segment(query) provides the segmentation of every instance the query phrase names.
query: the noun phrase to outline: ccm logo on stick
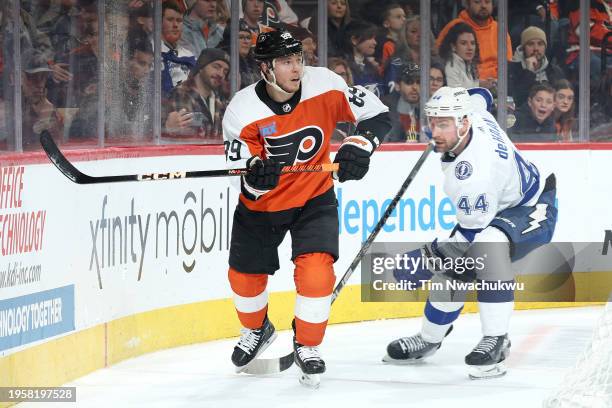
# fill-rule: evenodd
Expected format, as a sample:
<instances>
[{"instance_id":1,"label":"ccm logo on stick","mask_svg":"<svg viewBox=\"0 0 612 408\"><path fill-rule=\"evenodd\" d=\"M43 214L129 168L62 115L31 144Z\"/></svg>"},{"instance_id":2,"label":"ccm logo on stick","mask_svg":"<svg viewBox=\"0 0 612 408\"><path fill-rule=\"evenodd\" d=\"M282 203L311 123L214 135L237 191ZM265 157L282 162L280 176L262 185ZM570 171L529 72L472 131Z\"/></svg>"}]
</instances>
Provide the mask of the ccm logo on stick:
<instances>
[{"instance_id":1,"label":"ccm logo on stick","mask_svg":"<svg viewBox=\"0 0 612 408\"><path fill-rule=\"evenodd\" d=\"M140 175L138 176L138 180L151 180L170 179L174 179L185 178L186 176L186 172L177 171L179 172L157 173L153 173Z\"/></svg>"}]
</instances>

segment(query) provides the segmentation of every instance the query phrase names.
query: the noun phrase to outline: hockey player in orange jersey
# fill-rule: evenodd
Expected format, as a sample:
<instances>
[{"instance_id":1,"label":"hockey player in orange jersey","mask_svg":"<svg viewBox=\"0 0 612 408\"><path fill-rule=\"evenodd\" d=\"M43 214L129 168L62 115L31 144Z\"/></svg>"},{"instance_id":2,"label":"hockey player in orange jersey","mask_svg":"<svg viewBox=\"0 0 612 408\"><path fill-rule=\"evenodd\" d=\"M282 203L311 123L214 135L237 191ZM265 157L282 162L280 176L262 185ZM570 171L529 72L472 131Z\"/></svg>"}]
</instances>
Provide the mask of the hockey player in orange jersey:
<instances>
[{"instance_id":1,"label":"hockey player in orange jersey","mask_svg":"<svg viewBox=\"0 0 612 408\"><path fill-rule=\"evenodd\" d=\"M388 110L375 95L361 87L348 87L342 78L326 68L303 66L302 44L285 31L272 31L258 35L254 54L259 64L263 79L237 93L227 107L223 121L226 161L230 168L247 167L250 171L240 179L240 198L234 213L228 275L238 316L243 326L242 335L232 354L232 361L240 372L270 344L276 336L274 327L267 317L268 301L267 287L268 277L279 269L278 247L289 231L292 238L292 257L297 295L295 308L294 331L295 362L305 374L319 374L325 372L325 364L317 348L323 340L328 318L335 279L333 264L338 258L338 223L337 204L330 172L281 174L282 165L330 163L330 138L338 122L357 123L356 133L343 141L334 160L340 167L332 176L340 182L363 179L368 170L370 157L390 128Z\"/></svg>"}]
</instances>

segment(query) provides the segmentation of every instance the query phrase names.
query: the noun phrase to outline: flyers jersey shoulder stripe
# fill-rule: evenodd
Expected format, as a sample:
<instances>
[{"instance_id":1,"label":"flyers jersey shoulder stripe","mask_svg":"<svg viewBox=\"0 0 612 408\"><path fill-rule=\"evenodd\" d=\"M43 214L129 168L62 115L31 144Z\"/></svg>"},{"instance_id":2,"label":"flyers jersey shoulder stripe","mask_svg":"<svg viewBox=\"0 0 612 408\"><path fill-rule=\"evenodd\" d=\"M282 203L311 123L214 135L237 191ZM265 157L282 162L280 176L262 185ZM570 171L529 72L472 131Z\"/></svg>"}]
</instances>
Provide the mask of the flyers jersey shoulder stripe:
<instances>
[{"instance_id":1,"label":"flyers jersey shoulder stripe","mask_svg":"<svg viewBox=\"0 0 612 408\"><path fill-rule=\"evenodd\" d=\"M225 150L228 167L233 168L245 167L247 159L254 155L264 158L272 158L286 165L301 164L319 164L330 163L330 139L338 122L356 122L373 117L388 110L373 94L361 87L348 87L340 77L326 68L305 67L301 89L287 103L281 104L271 101L265 92L265 83L261 81L238 92L227 107L223 122ZM248 209L255 211L279 211L303 206L308 200L325 192L333 186L330 173L295 173L282 175L278 186L255 201L249 200L241 194L240 199Z\"/></svg>"}]
</instances>

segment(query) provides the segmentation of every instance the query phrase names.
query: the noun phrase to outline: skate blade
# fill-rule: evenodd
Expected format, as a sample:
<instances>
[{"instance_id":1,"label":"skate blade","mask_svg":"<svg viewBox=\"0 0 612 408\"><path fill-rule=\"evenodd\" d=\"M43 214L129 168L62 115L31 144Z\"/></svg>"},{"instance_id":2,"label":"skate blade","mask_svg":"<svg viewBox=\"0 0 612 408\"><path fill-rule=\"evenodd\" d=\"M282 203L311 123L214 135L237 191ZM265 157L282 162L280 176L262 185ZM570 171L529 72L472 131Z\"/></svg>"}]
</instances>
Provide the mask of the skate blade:
<instances>
[{"instance_id":1,"label":"skate blade","mask_svg":"<svg viewBox=\"0 0 612 408\"><path fill-rule=\"evenodd\" d=\"M504 376L507 372L504 362L501 362L496 364L483 366L470 366L469 378L473 380L477 380L494 378L498 378Z\"/></svg>"},{"instance_id":2,"label":"skate blade","mask_svg":"<svg viewBox=\"0 0 612 408\"><path fill-rule=\"evenodd\" d=\"M426 358L432 355L434 353L430 353L418 358L411 358L401 359L393 358L386 353L382 359L383 363L391 364L396 365L408 365L423 364Z\"/></svg>"},{"instance_id":3,"label":"skate blade","mask_svg":"<svg viewBox=\"0 0 612 408\"><path fill-rule=\"evenodd\" d=\"M320 385L320 375L318 374L308 374L302 373L300 376L299 380L300 384L301 384L308 388L314 389L318 389Z\"/></svg>"},{"instance_id":4,"label":"skate blade","mask_svg":"<svg viewBox=\"0 0 612 408\"><path fill-rule=\"evenodd\" d=\"M419 364L423 363L426 356L422 357L418 359L394 359L387 354L382 358L382 362L389 364L396 365L412 365Z\"/></svg>"},{"instance_id":5,"label":"skate blade","mask_svg":"<svg viewBox=\"0 0 612 408\"><path fill-rule=\"evenodd\" d=\"M247 369L258 357L260 355L264 352L277 337L277 333L275 331L272 336L262 345L258 352L255 356L249 363L245 365L240 367L236 367L235 370L236 373L240 373L248 371Z\"/></svg>"}]
</instances>

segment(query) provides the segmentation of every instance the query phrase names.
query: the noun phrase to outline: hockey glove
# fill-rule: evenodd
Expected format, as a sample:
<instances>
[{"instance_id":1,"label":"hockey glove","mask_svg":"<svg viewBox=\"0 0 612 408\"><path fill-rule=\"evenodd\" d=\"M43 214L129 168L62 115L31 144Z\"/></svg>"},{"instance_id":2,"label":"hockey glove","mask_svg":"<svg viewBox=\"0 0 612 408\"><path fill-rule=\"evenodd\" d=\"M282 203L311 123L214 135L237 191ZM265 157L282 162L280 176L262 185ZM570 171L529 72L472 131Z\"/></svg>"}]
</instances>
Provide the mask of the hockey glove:
<instances>
[{"instance_id":1,"label":"hockey glove","mask_svg":"<svg viewBox=\"0 0 612 408\"><path fill-rule=\"evenodd\" d=\"M334 163L339 163L338 173L334 173L334 178L336 178L341 182L349 180L359 180L363 178L369 169L370 157L379 144L378 138L367 131L364 135L355 135L345 138L338 151L334 159Z\"/></svg>"},{"instance_id":2,"label":"hockey glove","mask_svg":"<svg viewBox=\"0 0 612 408\"><path fill-rule=\"evenodd\" d=\"M282 164L271 159L262 160L259 156L253 156L247 160L246 165L248 170L247 174L243 176L242 190L249 199L256 200L262 195L268 192L277 186L278 184L282 169Z\"/></svg>"}]
</instances>

